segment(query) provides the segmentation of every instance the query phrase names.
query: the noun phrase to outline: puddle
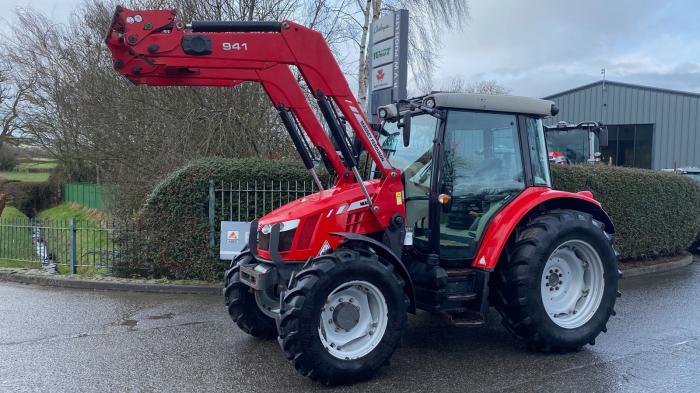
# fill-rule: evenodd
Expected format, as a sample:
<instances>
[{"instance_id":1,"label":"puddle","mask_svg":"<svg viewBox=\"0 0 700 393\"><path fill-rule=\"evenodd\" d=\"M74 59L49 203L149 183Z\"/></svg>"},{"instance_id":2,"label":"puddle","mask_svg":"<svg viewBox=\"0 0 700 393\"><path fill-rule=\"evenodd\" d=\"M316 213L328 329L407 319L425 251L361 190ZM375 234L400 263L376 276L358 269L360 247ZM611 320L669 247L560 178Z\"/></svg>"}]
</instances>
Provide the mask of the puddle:
<instances>
[{"instance_id":1,"label":"puddle","mask_svg":"<svg viewBox=\"0 0 700 393\"><path fill-rule=\"evenodd\" d=\"M120 325L125 326L127 326L128 329L134 329L138 323L138 321L136 320L130 319L126 319L121 322Z\"/></svg>"},{"instance_id":2,"label":"puddle","mask_svg":"<svg viewBox=\"0 0 700 393\"><path fill-rule=\"evenodd\" d=\"M172 319L174 319L173 318L175 314L173 313L167 313L167 314L150 316L145 317L150 320L151 320Z\"/></svg>"}]
</instances>

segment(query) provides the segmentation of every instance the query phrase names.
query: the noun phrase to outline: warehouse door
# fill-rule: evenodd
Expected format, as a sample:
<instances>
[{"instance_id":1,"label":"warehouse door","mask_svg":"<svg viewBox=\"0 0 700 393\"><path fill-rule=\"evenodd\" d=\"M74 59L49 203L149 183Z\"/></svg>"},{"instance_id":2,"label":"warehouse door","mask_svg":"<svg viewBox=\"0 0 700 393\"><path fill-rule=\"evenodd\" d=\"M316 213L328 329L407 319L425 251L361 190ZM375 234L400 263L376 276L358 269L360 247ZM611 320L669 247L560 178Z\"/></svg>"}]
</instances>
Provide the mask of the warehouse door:
<instances>
[{"instance_id":1,"label":"warehouse door","mask_svg":"<svg viewBox=\"0 0 700 393\"><path fill-rule=\"evenodd\" d=\"M652 168L652 152L653 130L653 124L643 124L641 125L609 125L609 143L607 147L602 147L601 151L603 158L603 162L607 163L610 156L614 165L631 167L646 168Z\"/></svg>"}]
</instances>

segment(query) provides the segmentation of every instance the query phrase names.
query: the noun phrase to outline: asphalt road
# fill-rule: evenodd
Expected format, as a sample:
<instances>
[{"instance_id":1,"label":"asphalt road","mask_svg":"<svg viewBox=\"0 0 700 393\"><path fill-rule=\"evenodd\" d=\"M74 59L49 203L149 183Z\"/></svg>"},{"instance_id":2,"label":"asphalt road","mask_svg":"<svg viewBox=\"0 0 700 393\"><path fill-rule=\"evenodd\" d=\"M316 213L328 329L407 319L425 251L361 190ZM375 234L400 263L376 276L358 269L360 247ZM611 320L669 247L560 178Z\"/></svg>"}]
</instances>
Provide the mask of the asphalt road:
<instances>
[{"instance_id":1,"label":"asphalt road","mask_svg":"<svg viewBox=\"0 0 700 393\"><path fill-rule=\"evenodd\" d=\"M201 391L284 392L329 390L298 375L283 357L276 342L259 341L239 332L225 314L221 298L215 296L147 294L59 289L0 283L0 391L76 392L81 391ZM609 325L609 332L599 337L596 345L573 354L547 355L527 351L501 327L498 315L494 313L488 326L473 329L453 328L424 313L412 318L403 345L394 356L390 367L382 369L373 381L334 389L338 391L413 392L461 391L577 392L700 392L700 262L688 267L664 274L626 279L622 283L623 297L618 301L617 314Z\"/></svg>"}]
</instances>

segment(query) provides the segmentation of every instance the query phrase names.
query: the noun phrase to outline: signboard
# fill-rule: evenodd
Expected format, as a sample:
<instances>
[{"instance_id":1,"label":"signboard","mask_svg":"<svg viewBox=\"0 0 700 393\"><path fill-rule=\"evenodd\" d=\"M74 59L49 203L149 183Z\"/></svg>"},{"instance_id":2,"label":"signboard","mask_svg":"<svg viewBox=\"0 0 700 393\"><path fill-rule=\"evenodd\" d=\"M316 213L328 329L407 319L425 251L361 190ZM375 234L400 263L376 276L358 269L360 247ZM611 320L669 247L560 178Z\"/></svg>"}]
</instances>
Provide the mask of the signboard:
<instances>
[{"instance_id":1,"label":"signboard","mask_svg":"<svg viewBox=\"0 0 700 393\"><path fill-rule=\"evenodd\" d=\"M370 32L369 57L369 90L367 111L373 123L380 122L376 117L376 108L402 99L406 99L407 95L408 41L408 10L399 10L385 15L371 24Z\"/></svg>"},{"instance_id":2,"label":"signboard","mask_svg":"<svg viewBox=\"0 0 700 393\"><path fill-rule=\"evenodd\" d=\"M372 82L371 80L372 91L374 91L392 87L394 82L393 77L393 71L394 69L393 64L388 64L372 69Z\"/></svg>"},{"instance_id":3,"label":"signboard","mask_svg":"<svg viewBox=\"0 0 700 393\"><path fill-rule=\"evenodd\" d=\"M394 13L392 12L381 17L376 21L372 23L371 28L371 43L374 44L388 39L394 37L395 33L395 22Z\"/></svg>"},{"instance_id":4,"label":"signboard","mask_svg":"<svg viewBox=\"0 0 700 393\"><path fill-rule=\"evenodd\" d=\"M222 221L221 224L220 251L220 259L229 261L239 254L248 243L250 227L250 222L232 221Z\"/></svg>"},{"instance_id":5,"label":"signboard","mask_svg":"<svg viewBox=\"0 0 700 393\"><path fill-rule=\"evenodd\" d=\"M394 40L387 40L380 43L373 45L371 53L371 66L375 67L391 63L393 63L394 59Z\"/></svg>"}]
</instances>

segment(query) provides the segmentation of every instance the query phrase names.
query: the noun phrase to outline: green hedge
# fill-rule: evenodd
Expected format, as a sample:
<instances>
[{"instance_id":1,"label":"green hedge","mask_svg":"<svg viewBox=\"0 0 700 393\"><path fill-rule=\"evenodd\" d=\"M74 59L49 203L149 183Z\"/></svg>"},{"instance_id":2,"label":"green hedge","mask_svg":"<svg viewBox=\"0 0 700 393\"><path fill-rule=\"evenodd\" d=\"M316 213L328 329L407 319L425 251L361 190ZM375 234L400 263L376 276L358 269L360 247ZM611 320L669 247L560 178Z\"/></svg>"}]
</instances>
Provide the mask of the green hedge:
<instances>
[{"instance_id":1,"label":"green hedge","mask_svg":"<svg viewBox=\"0 0 700 393\"><path fill-rule=\"evenodd\" d=\"M123 233L130 245L127 257L114 267L117 275L141 275L179 279L193 279L212 280L219 279L225 267L218 259L218 250L209 250L208 197L208 180L232 182L277 181L309 181L309 175L298 162L251 159L234 159L213 158L193 161L170 175L153 190L137 218L137 230ZM580 166L553 166L554 188L570 191L590 190L609 213L616 227L616 245L623 259L643 259L676 254L687 249L700 229L700 188L688 179L677 175L629 168L584 165Z\"/></svg>"},{"instance_id":2,"label":"green hedge","mask_svg":"<svg viewBox=\"0 0 700 393\"><path fill-rule=\"evenodd\" d=\"M208 158L194 161L174 172L158 185L148 197L145 205L137 217L138 236L131 235L130 241L140 241L142 245L129 248L134 250L123 263L115 267L115 273L121 275L129 275L137 272L144 275L177 279L193 279L212 280L220 278L224 268L218 257L218 240L216 250L210 250L208 244L209 234L208 211L208 190L209 180L232 182L277 181L310 181L310 176L299 162L281 160Z\"/></svg>"},{"instance_id":3,"label":"green hedge","mask_svg":"<svg viewBox=\"0 0 700 393\"><path fill-rule=\"evenodd\" d=\"M675 174L632 168L583 165L565 166L557 165L552 167L554 188L575 192L583 190L591 191L611 217L616 229L615 243L621 254L621 259L647 259L677 254L688 249L700 228L700 187L689 179Z\"/></svg>"},{"instance_id":4,"label":"green hedge","mask_svg":"<svg viewBox=\"0 0 700 393\"><path fill-rule=\"evenodd\" d=\"M60 188L53 181L37 182L26 182L10 181L0 185L0 191L6 195L7 203L21 210L24 214L32 216L36 214L40 211L60 203Z\"/></svg>"}]
</instances>

